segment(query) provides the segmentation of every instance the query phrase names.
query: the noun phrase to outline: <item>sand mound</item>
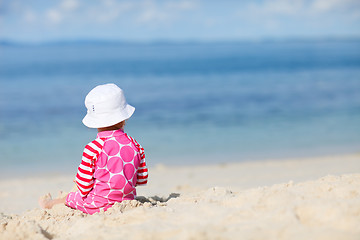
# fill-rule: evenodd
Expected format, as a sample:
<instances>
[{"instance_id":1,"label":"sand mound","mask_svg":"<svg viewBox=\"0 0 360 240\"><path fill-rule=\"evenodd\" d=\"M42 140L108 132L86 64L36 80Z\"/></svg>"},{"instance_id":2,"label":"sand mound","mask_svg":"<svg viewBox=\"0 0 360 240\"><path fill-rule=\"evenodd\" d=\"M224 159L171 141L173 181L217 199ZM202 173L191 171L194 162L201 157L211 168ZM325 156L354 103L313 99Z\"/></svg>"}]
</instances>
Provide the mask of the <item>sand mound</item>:
<instances>
[{"instance_id":1,"label":"sand mound","mask_svg":"<svg viewBox=\"0 0 360 240\"><path fill-rule=\"evenodd\" d=\"M181 195L174 193L166 197L140 197L136 200L117 203L106 212L97 213L91 216L64 206L57 206L50 210L35 209L20 215L10 215L0 214L0 239L130 239L234 239L234 236L244 239L359 239L360 233L360 173L338 176L328 176L315 181L302 182L297 184L289 183L250 189L238 192L234 192L230 189L214 187L203 191Z\"/></svg>"}]
</instances>

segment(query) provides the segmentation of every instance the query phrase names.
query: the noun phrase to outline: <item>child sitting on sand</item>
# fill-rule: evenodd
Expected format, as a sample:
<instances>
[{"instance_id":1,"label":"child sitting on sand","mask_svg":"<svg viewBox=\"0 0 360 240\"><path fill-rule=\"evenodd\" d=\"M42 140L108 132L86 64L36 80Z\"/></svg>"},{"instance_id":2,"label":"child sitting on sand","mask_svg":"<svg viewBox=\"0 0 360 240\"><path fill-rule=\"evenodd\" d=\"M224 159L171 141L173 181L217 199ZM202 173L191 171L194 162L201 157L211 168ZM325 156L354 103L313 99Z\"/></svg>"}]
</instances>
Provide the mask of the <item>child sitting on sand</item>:
<instances>
[{"instance_id":1,"label":"child sitting on sand","mask_svg":"<svg viewBox=\"0 0 360 240\"><path fill-rule=\"evenodd\" d=\"M39 201L40 206L44 208L51 208L57 204L65 204L70 207L91 214L110 208L116 202L120 202L124 200L133 200L136 196L136 186L147 184L148 171L146 166L144 150L136 141L124 132L125 121L131 117L136 109L127 103L122 90L114 84L104 84L96 87L89 92L85 99L85 104L87 109L87 113L83 120L84 125L90 128L98 128L98 133L96 139L89 143L84 150L81 163L78 169L75 180L78 190L74 192L69 193L63 198L52 199L50 194L40 198Z\"/></svg>"}]
</instances>

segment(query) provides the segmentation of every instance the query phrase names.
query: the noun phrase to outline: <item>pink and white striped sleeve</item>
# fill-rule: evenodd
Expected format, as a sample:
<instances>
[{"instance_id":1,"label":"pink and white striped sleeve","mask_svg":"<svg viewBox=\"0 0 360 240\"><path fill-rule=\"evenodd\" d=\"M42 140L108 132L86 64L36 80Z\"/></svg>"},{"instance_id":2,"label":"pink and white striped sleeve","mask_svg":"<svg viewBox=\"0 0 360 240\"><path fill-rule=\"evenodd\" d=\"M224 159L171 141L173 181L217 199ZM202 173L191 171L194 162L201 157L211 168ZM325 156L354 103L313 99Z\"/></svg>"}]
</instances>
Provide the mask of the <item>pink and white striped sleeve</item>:
<instances>
[{"instance_id":1,"label":"pink and white striped sleeve","mask_svg":"<svg viewBox=\"0 0 360 240\"><path fill-rule=\"evenodd\" d=\"M81 196L86 197L87 195L91 190L93 188L94 182L93 176L95 167L94 163L102 150L104 143L104 141L100 139L95 139L95 140L86 145L84 150L83 152L81 164L79 165L75 181Z\"/></svg>"},{"instance_id":2,"label":"pink and white striped sleeve","mask_svg":"<svg viewBox=\"0 0 360 240\"><path fill-rule=\"evenodd\" d=\"M143 186L147 184L148 176L148 169L146 165L144 149L142 148L140 144L139 145L139 150L140 158L141 158L139 167L137 173L137 181L136 185L140 185Z\"/></svg>"}]
</instances>

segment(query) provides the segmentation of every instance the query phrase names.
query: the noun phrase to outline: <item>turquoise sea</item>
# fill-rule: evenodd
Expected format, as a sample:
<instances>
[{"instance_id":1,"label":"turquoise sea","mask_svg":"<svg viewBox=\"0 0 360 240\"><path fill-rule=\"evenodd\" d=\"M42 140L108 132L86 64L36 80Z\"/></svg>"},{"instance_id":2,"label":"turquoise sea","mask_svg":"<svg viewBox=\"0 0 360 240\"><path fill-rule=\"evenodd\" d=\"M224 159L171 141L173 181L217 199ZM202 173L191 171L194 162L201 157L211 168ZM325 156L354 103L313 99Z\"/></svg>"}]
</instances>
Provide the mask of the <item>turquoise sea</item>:
<instances>
[{"instance_id":1,"label":"turquoise sea","mask_svg":"<svg viewBox=\"0 0 360 240\"><path fill-rule=\"evenodd\" d=\"M94 42L88 41L33 44L0 43L0 173L5 176L21 173L36 173L43 170L74 173L80 161L83 147L96 136L96 131L83 126L81 121L86 112L84 101L86 95L95 85L113 82L124 89L128 102L136 108L135 115L127 122L126 131L143 145L149 166L161 163L168 165L180 165L250 161L264 159L352 153L360 151L360 40L304 40L200 43L196 42L178 43L160 42L150 43Z\"/></svg>"}]
</instances>

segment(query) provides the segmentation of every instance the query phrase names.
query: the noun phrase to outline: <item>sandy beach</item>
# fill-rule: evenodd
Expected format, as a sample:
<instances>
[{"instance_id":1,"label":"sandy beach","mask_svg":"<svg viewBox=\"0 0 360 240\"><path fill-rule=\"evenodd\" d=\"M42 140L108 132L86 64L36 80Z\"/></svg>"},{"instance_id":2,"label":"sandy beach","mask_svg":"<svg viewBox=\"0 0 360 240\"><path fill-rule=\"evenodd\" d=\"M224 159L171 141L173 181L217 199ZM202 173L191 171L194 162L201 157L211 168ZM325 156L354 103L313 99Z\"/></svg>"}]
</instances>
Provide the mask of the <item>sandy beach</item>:
<instances>
[{"instance_id":1,"label":"sandy beach","mask_svg":"<svg viewBox=\"0 0 360 240\"><path fill-rule=\"evenodd\" d=\"M5 179L0 181L0 239L327 239L360 239L360 154L349 155L281 160L270 160L202 166L183 166L179 167L160 165L149 168L149 184L145 187L138 187L138 199L116 204L106 212L97 213L91 216L62 205L56 206L50 210L39 209L37 202L38 197L48 192L56 196L60 190L68 190L72 188L73 175L48 175L19 179Z\"/></svg>"}]
</instances>

